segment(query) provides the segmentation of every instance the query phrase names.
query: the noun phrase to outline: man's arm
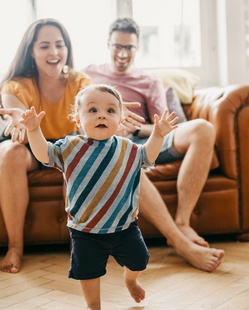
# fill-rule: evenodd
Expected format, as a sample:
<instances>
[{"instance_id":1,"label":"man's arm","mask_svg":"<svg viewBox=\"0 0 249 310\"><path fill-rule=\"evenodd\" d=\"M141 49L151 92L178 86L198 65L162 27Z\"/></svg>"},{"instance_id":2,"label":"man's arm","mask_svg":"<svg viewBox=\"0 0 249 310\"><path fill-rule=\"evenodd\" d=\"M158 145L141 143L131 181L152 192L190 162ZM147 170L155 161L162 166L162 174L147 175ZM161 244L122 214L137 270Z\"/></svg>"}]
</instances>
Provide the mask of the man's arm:
<instances>
[{"instance_id":1,"label":"man's arm","mask_svg":"<svg viewBox=\"0 0 249 310\"><path fill-rule=\"evenodd\" d=\"M37 115L34 107L33 106L30 110L26 110L23 114L22 112L22 117L23 119L19 121L25 126L27 130L29 143L33 153L37 159L38 160L43 163L49 163L48 146L48 144L40 128L40 124L43 117L44 117L45 113L44 111Z\"/></svg>"},{"instance_id":2,"label":"man's arm","mask_svg":"<svg viewBox=\"0 0 249 310\"><path fill-rule=\"evenodd\" d=\"M165 110L165 111L161 117L160 119L158 115L153 116L155 121L152 133L149 138L147 142L145 144L145 148L148 161L151 163L155 162L159 154L164 140L164 136L168 134L171 131L178 127L179 126L175 125L176 121L177 123L178 117L175 117L175 112L172 112L169 116L167 110Z\"/></svg>"}]
</instances>

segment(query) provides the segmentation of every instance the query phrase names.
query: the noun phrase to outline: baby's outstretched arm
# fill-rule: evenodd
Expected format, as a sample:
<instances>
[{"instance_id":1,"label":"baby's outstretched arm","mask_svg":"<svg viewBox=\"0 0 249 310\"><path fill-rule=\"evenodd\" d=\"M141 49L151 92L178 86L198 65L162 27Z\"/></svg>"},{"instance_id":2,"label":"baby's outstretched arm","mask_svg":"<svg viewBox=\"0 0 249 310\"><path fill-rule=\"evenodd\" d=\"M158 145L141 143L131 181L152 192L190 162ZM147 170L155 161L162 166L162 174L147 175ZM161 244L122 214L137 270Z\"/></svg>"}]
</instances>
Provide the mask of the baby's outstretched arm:
<instances>
[{"instance_id":1,"label":"baby's outstretched arm","mask_svg":"<svg viewBox=\"0 0 249 310\"><path fill-rule=\"evenodd\" d=\"M41 131L40 126L41 121L45 114L45 112L43 111L37 115L34 107L31 107L31 109L26 111L22 113L22 119L19 121L26 127L28 136L29 143L33 153L37 159L41 162L45 163L49 163L48 146L48 144Z\"/></svg>"},{"instance_id":2,"label":"baby's outstretched arm","mask_svg":"<svg viewBox=\"0 0 249 310\"><path fill-rule=\"evenodd\" d=\"M168 114L168 110L165 110L165 111L161 117L160 119L158 115L155 115L154 120L155 120L153 130L148 140L145 144L145 148L148 161L152 163L155 161L159 154L164 140L164 136L168 134L171 131L178 127L178 126L174 124L176 123L179 118L174 116L177 114L173 111L169 116Z\"/></svg>"}]
</instances>

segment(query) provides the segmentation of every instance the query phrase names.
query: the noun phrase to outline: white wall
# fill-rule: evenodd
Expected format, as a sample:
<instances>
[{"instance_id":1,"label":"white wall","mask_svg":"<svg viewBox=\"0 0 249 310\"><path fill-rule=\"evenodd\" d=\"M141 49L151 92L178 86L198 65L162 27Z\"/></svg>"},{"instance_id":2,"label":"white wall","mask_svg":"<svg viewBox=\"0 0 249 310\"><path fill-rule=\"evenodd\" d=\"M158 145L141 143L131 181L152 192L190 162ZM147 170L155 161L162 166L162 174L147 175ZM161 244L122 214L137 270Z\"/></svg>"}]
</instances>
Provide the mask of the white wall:
<instances>
[{"instance_id":1,"label":"white wall","mask_svg":"<svg viewBox=\"0 0 249 310\"><path fill-rule=\"evenodd\" d=\"M245 22L246 24L245 15L245 10L249 8L247 3L249 1L239 0L227 0L226 2L227 8L226 12L227 40L227 62L228 66L227 79L228 84L249 82L248 60L248 56L246 54L246 29ZM246 28L249 30L249 27Z\"/></svg>"},{"instance_id":2,"label":"white wall","mask_svg":"<svg viewBox=\"0 0 249 310\"><path fill-rule=\"evenodd\" d=\"M248 33L249 37L249 0L201 0L201 19L202 29L201 33L202 47L202 66L198 68L186 68L190 71L198 75L200 79L199 87L219 86L241 83L249 83L249 58L246 53L246 49L249 48L249 41L247 45L245 38ZM248 26L246 27L245 13L247 9L248 13Z\"/></svg>"}]
</instances>

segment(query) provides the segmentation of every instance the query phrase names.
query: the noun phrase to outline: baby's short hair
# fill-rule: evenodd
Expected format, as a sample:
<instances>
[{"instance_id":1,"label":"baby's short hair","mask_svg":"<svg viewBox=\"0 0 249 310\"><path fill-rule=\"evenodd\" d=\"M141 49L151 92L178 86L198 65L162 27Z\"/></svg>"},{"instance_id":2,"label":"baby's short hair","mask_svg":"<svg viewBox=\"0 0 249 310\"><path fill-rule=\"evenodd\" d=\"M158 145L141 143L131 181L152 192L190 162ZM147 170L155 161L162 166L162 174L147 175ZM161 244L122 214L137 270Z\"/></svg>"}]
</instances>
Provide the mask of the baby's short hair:
<instances>
[{"instance_id":1,"label":"baby's short hair","mask_svg":"<svg viewBox=\"0 0 249 310\"><path fill-rule=\"evenodd\" d=\"M121 113L122 111L122 97L119 91L115 89L116 88L112 86L107 84L92 84L94 85L90 85L84 88L79 91L75 98L75 112L77 111L80 104L80 101L81 97L89 91L92 90L97 90L103 92L107 92L113 95L119 102L119 106Z\"/></svg>"}]
</instances>

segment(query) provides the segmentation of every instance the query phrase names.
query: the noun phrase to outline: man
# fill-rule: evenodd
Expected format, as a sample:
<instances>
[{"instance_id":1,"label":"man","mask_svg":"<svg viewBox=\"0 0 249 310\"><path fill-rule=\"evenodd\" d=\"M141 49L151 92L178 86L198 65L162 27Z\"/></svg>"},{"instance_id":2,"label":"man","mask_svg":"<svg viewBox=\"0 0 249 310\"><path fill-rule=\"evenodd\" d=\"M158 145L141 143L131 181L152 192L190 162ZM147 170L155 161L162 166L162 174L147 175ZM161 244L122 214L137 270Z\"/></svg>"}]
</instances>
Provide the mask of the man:
<instances>
[{"instance_id":1,"label":"man","mask_svg":"<svg viewBox=\"0 0 249 310\"><path fill-rule=\"evenodd\" d=\"M208 175L212 157L215 138L215 133L211 123L201 119L197 119L180 124L176 129L166 136L162 150L156 163L165 163L179 159L183 159L178 175L177 183L178 199L177 210L174 223L158 191L142 172L140 198L140 213L148 220L156 226L167 239L169 245L173 246L178 254L186 258L189 263L198 268L207 271L214 271L219 265L224 254L224 250L210 248L208 243L193 230L190 225L190 217L201 192ZM140 102L140 107L131 110L145 118L145 123L138 129L132 126L132 119L127 108L125 118L122 125L126 130L120 130L119 134L126 135L137 143L144 143L152 130L155 114L161 115L167 106L165 93L160 80L145 73L141 70L133 66L136 54L139 47L139 27L132 19L124 18L113 22L110 27L108 45L110 52L111 60L110 64L92 65L83 70L92 78L94 83L104 83L113 85L121 92L123 99L127 103L126 108L133 107L129 102Z\"/></svg>"}]
</instances>

